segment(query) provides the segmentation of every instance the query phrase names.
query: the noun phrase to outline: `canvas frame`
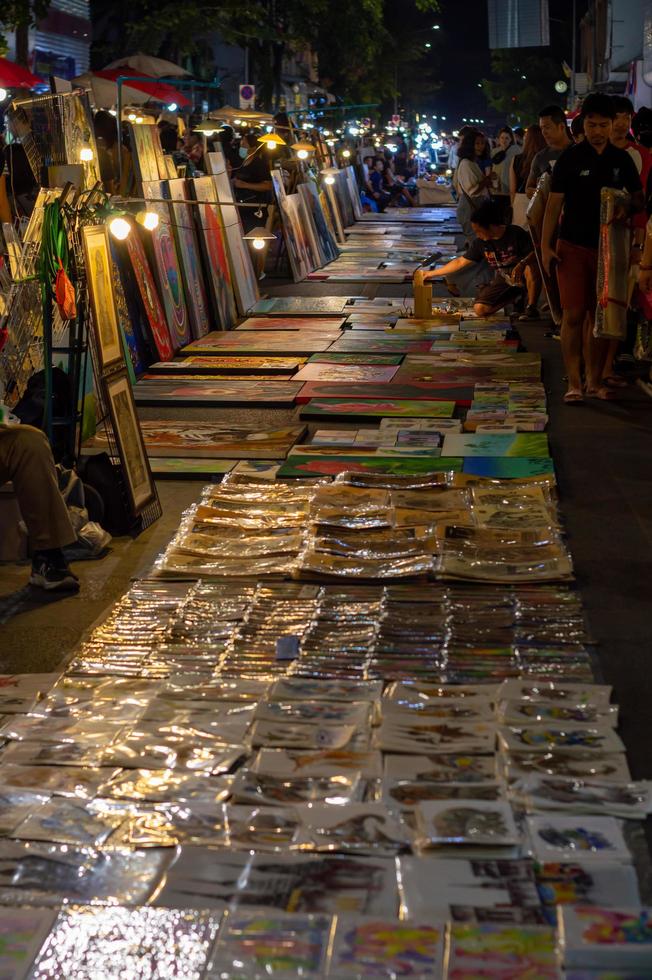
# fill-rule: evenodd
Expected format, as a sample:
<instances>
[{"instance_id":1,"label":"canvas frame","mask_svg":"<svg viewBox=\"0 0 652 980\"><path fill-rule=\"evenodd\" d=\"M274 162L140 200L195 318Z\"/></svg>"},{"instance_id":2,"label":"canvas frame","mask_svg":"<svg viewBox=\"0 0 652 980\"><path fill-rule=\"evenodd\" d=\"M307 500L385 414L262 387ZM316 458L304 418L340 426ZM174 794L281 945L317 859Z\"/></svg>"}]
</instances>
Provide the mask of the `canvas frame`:
<instances>
[{"instance_id":1,"label":"canvas frame","mask_svg":"<svg viewBox=\"0 0 652 980\"><path fill-rule=\"evenodd\" d=\"M87 225L82 228L83 246L95 342L100 373L104 374L124 363L124 355L113 286L111 257L106 225Z\"/></svg>"},{"instance_id":2,"label":"canvas frame","mask_svg":"<svg viewBox=\"0 0 652 980\"><path fill-rule=\"evenodd\" d=\"M125 487L134 516L139 514L156 499L156 492L137 414L131 385L126 372L120 372L106 379L104 384L106 401L110 416L124 480Z\"/></svg>"}]
</instances>

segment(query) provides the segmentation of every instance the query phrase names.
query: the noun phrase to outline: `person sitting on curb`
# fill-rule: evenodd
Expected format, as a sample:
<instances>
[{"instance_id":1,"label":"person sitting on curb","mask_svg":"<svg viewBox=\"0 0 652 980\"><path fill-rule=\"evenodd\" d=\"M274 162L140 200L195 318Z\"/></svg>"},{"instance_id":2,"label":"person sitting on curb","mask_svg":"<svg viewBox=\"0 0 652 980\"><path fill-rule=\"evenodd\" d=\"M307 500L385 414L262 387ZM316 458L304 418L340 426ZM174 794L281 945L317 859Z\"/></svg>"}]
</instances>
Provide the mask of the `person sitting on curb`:
<instances>
[{"instance_id":1,"label":"person sitting on curb","mask_svg":"<svg viewBox=\"0 0 652 980\"><path fill-rule=\"evenodd\" d=\"M0 424L0 484L11 480L15 491L21 513L28 530L32 552L32 565L29 584L48 591L79 591L79 581L67 564L62 548L75 542L77 537L71 523L66 505L59 489L54 461L48 440L42 431L27 425Z\"/></svg>"}]
</instances>

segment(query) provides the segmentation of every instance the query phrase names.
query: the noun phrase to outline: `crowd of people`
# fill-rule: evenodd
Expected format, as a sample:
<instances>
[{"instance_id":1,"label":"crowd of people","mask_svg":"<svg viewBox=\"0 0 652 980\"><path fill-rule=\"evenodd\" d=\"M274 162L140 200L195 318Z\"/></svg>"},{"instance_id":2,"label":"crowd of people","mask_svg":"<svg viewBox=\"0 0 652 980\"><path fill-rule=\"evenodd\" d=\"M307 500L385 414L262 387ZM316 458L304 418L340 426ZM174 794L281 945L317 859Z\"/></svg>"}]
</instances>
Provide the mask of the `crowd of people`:
<instances>
[{"instance_id":1,"label":"crowd of people","mask_svg":"<svg viewBox=\"0 0 652 980\"><path fill-rule=\"evenodd\" d=\"M614 369L620 342L595 336L594 330L597 302L598 255L601 233L601 192L604 187L628 193L615 210L614 221L629 226L630 305L652 290L652 233L647 233L650 211L650 180L652 157L646 145L652 144L651 110L642 110L636 116L630 99L595 92L586 97L570 128L564 110L554 104L541 109L538 121L521 134L502 128L492 152L485 134L468 126L460 134L453 182L457 198L457 214L465 239L462 255L440 267L417 275L418 283L441 278L454 288L454 276L469 267L483 268L484 276L476 295L475 312L486 317L513 302L520 320L537 320L548 289L558 291L562 314L559 334L567 379L566 404L581 404L587 396L611 400L627 382ZM530 236L527 214L529 203L538 194L545 208L542 226ZM618 248L617 239L603 238L603 249Z\"/></svg>"}]
</instances>

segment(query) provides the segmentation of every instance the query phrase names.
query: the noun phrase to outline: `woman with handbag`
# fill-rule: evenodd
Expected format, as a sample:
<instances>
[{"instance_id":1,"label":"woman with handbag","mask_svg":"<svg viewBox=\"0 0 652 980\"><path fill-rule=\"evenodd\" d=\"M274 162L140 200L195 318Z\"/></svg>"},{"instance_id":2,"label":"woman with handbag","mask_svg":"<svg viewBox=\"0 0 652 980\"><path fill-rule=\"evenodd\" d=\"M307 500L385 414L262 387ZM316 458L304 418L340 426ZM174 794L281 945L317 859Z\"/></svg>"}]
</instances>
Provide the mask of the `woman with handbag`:
<instances>
[{"instance_id":1,"label":"woman with handbag","mask_svg":"<svg viewBox=\"0 0 652 980\"><path fill-rule=\"evenodd\" d=\"M491 171L485 173L480 164L486 145L486 139L482 133L477 130L470 130L465 134L458 151L459 162L455 175L454 183L458 196L457 217L468 244L475 237L471 224L471 214L485 201L489 199L492 179Z\"/></svg>"}]
</instances>

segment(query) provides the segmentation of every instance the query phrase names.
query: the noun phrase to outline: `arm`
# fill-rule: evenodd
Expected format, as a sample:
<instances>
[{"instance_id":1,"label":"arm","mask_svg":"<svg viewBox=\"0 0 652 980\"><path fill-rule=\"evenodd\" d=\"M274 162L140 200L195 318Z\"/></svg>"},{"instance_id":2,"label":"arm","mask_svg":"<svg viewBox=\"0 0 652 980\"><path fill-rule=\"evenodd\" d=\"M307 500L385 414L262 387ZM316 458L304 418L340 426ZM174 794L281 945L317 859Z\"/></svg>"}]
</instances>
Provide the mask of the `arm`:
<instances>
[{"instance_id":1,"label":"arm","mask_svg":"<svg viewBox=\"0 0 652 980\"><path fill-rule=\"evenodd\" d=\"M544 268L549 276L551 273L551 264L553 259L559 259L553 248L553 242L555 234L557 230L565 196L563 193L555 192L549 194L544 217L541 241L542 260Z\"/></svg>"},{"instance_id":2,"label":"arm","mask_svg":"<svg viewBox=\"0 0 652 980\"><path fill-rule=\"evenodd\" d=\"M526 185L526 195L531 199L534 195L536 188L539 175L535 170L534 161L533 161Z\"/></svg>"},{"instance_id":3,"label":"arm","mask_svg":"<svg viewBox=\"0 0 652 980\"><path fill-rule=\"evenodd\" d=\"M414 275L414 281L415 285L422 285L431 279L442 278L453 274L475 263L471 260L461 256L434 270L417 270Z\"/></svg>"},{"instance_id":4,"label":"arm","mask_svg":"<svg viewBox=\"0 0 652 980\"><path fill-rule=\"evenodd\" d=\"M511 159L509 166L509 185L510 197L513 205L515 196L517 192L517 179L514 167L516 156Z\"/></svg>"}]
</instances>

